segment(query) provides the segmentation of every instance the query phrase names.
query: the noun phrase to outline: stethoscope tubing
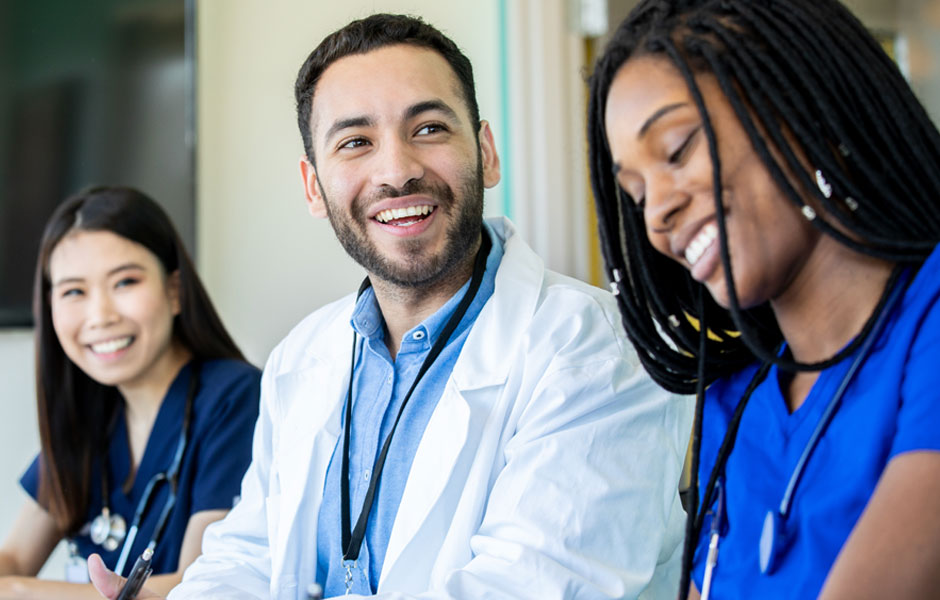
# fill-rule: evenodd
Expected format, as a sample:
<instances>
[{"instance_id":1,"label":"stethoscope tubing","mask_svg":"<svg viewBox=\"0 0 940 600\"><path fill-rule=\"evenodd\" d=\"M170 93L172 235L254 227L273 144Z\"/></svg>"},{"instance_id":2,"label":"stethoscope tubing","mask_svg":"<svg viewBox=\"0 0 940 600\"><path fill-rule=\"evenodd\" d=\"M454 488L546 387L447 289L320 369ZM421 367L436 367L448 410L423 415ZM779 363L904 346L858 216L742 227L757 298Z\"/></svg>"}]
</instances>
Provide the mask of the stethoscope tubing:
<instances>
[{"instance_id":1,"label":"stethoscope tubing","mask_svg":"<svg viewBox=\"0 0 940 600\"><path fill-rule=\"evenodd\" d=\"M880 337L881 331L890 316L897 301L906 288L906 281L900 281L893 289L884 309L878 316L869 336L863 343L835 393L826 407L817 426L814 430L795 467L788 484L778 510L781 517L785 519L788 515L794 494L805 470L806 465L823 435L834 417L842 398L852 381L855 374L867 358L870 351L876 341Z\"/></svg>"},{"instance_id":2,"label":"stethoscope tubing","mask_svg":"<svg viewBox=\"0 0 940 600\"><path fill-rule=\"evenodd\" d=\"M169 484L169 493L148 545L152 552L160 540L167 521L176 501L179 472L183 456L187 447L195 397L199 384L201 364L193 362L192 369L180 437L170 467L167 471L155 474L149 481L135 510L131 525L124 539L120 555L114 569L115 574L123 575L143 517L148 510L158 484L165 481ZM107 504L107 496L103 496L103 501Z\"/></svg>"}]
</instances>

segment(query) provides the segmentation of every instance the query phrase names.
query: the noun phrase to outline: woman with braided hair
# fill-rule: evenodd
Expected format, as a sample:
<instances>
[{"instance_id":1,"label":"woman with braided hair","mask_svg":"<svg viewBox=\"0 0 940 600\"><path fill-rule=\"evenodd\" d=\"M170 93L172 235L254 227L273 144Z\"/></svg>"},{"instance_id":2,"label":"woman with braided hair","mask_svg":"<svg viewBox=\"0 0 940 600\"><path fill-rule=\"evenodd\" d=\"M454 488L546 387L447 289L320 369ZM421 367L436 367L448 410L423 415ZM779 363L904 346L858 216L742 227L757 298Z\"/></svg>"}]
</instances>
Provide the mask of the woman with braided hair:
<instances>
[{"instance_id":1,"label":"woman with braided hair","mask_svg":"<svg viewBox=\"0 0 940 600\"><path fill-rule=\"evenodd\" d=\"M836 0L645 0L618 29L592 74L589 126L591 169L604 256L627 330L651 376L670 391L698 394L693 452L693 479L681 595L723 598L920 598L940 595L940 249L940 135L892 61L856 18Z\"/></svg>"}]
</instances>

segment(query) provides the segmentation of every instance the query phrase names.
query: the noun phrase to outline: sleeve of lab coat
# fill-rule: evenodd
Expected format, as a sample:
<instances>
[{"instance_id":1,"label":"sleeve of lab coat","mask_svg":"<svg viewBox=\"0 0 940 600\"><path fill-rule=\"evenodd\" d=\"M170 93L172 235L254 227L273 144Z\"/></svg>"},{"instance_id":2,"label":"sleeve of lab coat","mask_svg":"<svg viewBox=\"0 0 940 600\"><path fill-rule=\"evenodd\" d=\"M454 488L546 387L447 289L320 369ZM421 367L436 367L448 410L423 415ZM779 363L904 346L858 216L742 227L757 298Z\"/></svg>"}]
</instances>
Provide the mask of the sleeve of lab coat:
<instances>
[{"instance_id":1,"label":"sleeve of lab coat","mask_svg":"<svg viewBox=\"0 0 940 600\"><path fill-rule=\"evenodd\" d=\"M255 600L268 598L270 594L270 555L268 543L268 525L266 498L278 492L270 488L277 485L271 479L273 427L276 422L273 410L272 369L270 361L262 376L260 410L253 437L251 463L242 481L240 500L223 520L213 523L207 528L203 538L202 554L185 572L182 582L170 592L168 600L196 599L205 600Z\"/></svg>"},{"instance_id":2,"label":"sleeve of lab coat","mask_svg":"<svg viewBox=\"0 0 940 600\"><path fill-rule=\"evenodd\" d=\"M646 376L631 349L620 356L573 362L546 371L532 389L532 397L519 399L522 408L512 436L504 450L505 463L495 477L480 527L471 540L472 560L448 575L442 588L411 596L395 593L379 594L381 600L509 598L531 599L675 598L684 513L678 499L677 488L691 424L691 401L662 391Z\"/></svg>"}]
</instances>

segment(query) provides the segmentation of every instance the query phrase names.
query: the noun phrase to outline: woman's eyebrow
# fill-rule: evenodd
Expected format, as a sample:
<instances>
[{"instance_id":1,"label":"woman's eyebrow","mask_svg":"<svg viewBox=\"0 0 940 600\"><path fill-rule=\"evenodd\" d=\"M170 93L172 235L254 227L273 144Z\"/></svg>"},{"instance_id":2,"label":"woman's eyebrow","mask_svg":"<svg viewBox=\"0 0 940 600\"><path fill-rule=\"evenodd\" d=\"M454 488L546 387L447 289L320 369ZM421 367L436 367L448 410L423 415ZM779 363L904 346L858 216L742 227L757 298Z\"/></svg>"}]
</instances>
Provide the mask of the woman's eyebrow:
<instances>
[{"instance_id":1,"label":"woman's eyebrow","mask_svg":"<svg viewBox=\"0 0 940 600\"><path fill-rule=\"evenodd\" d=\"M649 129L655 122L666 114L676 109L683 107L688 104L684 102L670 104L660 108L651 115L642 125L637 135L637 139L641 138L646 134Z\"/></svg>"}]
</instances>

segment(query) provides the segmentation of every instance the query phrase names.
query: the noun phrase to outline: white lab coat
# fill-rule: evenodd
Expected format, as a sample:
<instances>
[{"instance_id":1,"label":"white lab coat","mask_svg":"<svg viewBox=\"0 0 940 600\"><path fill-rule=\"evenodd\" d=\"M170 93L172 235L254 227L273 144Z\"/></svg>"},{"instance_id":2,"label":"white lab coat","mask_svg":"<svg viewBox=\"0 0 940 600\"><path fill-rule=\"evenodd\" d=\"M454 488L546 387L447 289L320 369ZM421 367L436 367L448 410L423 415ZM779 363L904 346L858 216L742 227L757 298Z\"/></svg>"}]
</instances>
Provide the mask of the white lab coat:
<instances>
[{"instance_id":1,"label":"white lab coat","mask_svg":"<svg viewBox=\"0 0 940 600\"><path fill-rule=\"evenodd\" d=\"M577 598L675 598L683 516L676 490L691 425L691 403L658 389L644 373L622 329L614 299L608 292L550 272L505 219L492 222L506 249L493 292L474 325L418 447L389 541L377 591L381 598L537 598L541 600ZM302 600L316 573L318 516L327 465L341 433L340 420L349 378L353 295L310 314L272 353L263 374L260 415L254 436L253 461L243 481L241 500L224 520L208 527L201 555L169 598Z\"/></svg>"}]
</instances>

